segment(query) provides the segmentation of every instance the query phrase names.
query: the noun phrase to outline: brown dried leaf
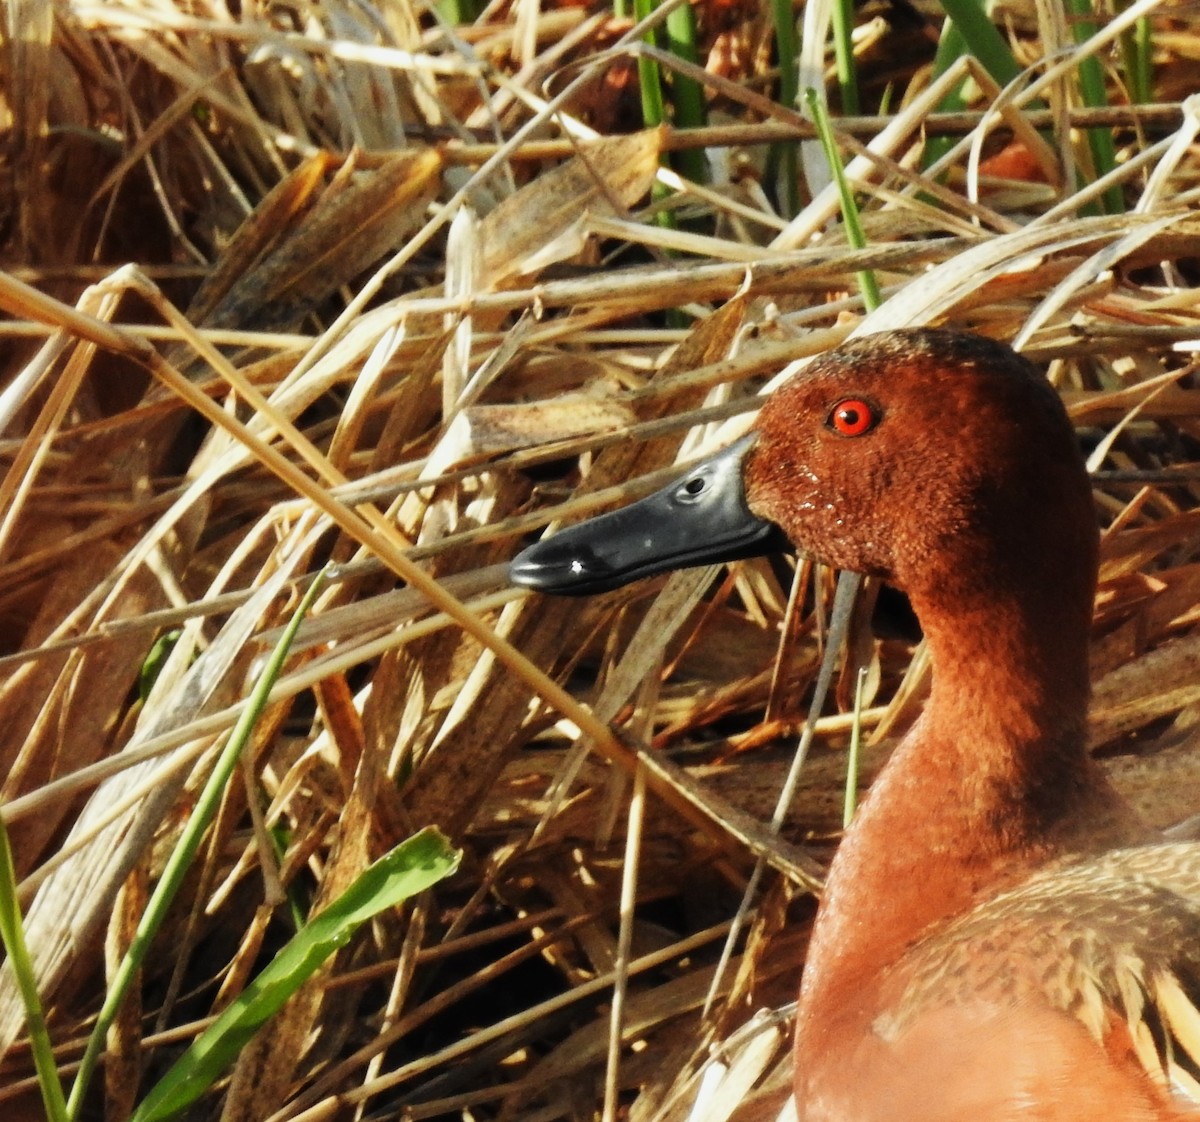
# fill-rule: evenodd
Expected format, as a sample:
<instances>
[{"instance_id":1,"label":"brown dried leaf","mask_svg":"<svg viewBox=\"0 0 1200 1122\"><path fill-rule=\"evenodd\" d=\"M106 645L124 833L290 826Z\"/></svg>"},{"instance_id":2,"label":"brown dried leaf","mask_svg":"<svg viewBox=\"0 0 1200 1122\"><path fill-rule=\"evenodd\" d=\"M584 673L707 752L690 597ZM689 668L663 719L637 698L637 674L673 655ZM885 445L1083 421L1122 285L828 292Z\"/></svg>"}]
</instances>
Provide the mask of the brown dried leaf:
<instances>
[{"instance_id":1,"label":"brown dried leaf","mask_svg":"<svg viewBox=\"0 0 1200 1122\"><path fill-rule=\"evenodd\" d=\"M1090 715L1090 742L1096 746L1141 727L1155 718L1200 701L1200 632L1163 645L1124 665L1105 676L1095 687Z\"/></svg>"},{"instance_id":2,"label":"brown dried leaf","mask_svg":"<svg viewBox=\"0 0 1200 1122\"><path fill-rule=\"evenodd\" d=\"M445 463L461 462L527 447L601 433L620 431L637 421L633 410L625 403L583 394L568 394L557 398L516 405L478 405L465 410L452 422L445 439L454 447L456 458Z\"/></svg>"},{"instance_id":3,"label":"brown dried leaf","mask_svg":"<svg viewBox=\"0 0 1200 1122\"><path fill-rule=\"evenodd\" d=\"M141 971L139 970L107 1034L104 1064L104 1073L107 1117L125 1118L131 1115L136 1104L142 1061L142 1014ZM120 892L110 921L106 943L106 973L110 982L131 944L147 903L149 877L148 862L140 862L131 872Z\"/></svg>"},{"instance_id":4,"label":"brown dried leaf","mask_svg":"<svg viewBox=\"0 0 1200 1122\"><path fill-rule=\"evenodd\" d=\"M253 273L272 254L294 226L314 204L314 196L334 163L332 156L323 152L306 160L271 190L238 229L210 272L204 279L188 307L188 315L194 324L203 325L223 305L229 293L241 279Z\"/></svg>"},{"instance_id":5,"label":"brown dried leaf","mask_svg":"<svg viewBox=\"0 0 1200 1122\"><path fill-rule=\"evenodd\" d=\"M395 156L370 171L360 171L330 186L305 213L293 204L301 191L288 193L272 211L272 218L289 220L287 232L273 236L252 219L247 232L251 253L270 241L271 248L255 267L239 276L210 311L207 326L277 328L298 323L303 316L394 247L423 220L425 208L439 186L443 160L435 150L428 148ZM307 188L314 171L307 169L301 188Z\"/></svg>"},{"instance_id":6,"label":"brown dried leaf","mask_svg":"<svg viewBox=\"0 0 1200 1122\"><path fill-rule=\"evenodd\" d=\"M482 223L480 233L483 250L483 284L494 288L513 276L531 273L576 254L586 237L588 214L617 215L635 204L648 191L656 175L663 137L662 131L655 129L624 136L604 138L580 146L580 154L561 166L540 175L493 210Z\"/></svg>"}]
</instances>

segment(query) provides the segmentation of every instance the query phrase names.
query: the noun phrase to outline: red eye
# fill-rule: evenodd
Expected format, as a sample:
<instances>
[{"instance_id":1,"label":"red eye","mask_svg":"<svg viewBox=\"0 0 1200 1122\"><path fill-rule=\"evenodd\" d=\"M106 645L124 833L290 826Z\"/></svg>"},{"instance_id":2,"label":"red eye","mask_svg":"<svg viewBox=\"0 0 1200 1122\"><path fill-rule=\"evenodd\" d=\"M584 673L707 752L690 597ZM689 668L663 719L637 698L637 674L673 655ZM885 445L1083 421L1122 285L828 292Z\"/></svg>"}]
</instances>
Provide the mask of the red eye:
<instances>
[{"instance_id":1,"label":"red eye","mask_svg":"<svg viewBox=\"0 0 1200 1122\"><path fill-rule=\"evenodd\" d=\"M863 399L849 398L840 402L833 407L826 421L827 426L842 436L855 437L863 435L871 430L878 423L879 415L875 407Z\"/></svg>"}]
</instances>

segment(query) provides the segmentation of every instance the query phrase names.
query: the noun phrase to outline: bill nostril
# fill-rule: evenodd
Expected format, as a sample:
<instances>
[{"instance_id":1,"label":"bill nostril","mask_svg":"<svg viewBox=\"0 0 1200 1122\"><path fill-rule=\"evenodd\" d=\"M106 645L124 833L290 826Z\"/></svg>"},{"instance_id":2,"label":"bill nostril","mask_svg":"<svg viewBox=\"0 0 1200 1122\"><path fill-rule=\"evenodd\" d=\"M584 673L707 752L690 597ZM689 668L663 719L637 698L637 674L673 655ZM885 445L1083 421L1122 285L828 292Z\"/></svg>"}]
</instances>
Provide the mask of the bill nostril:
<instances>
[{"instance_id":1,"label":"bill nostril","mask_svg":"<svg viewBox=\"0 0 1200 1122\"><path fill-rule=\"evenodd\" d=\"M676 500L682 503L691 503L711 492L710 480L707 475L696 475L686 480L681 484L676 492Z\"/></svg>"}]
</instances>

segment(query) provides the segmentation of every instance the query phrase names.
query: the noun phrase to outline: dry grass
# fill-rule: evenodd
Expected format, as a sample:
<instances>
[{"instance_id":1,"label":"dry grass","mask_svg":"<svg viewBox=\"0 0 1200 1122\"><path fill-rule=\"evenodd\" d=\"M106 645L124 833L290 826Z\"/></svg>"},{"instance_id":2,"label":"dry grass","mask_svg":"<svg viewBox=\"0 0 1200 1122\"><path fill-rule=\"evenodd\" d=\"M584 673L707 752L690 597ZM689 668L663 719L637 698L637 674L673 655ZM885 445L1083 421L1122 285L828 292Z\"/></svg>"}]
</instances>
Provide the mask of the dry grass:
<instances>
[{"instance_id":1,"label":"dry grass","mask_svg":"<svg viewBox=\"0 0 1200 1122\"><path fill-rule=\"evenodd\" d=\"M815 880L839 823L848 686L828 710L782 838L767 822L819 659L830 580L807 566L760 562L648 583L587 602L548 601L507 588L503 564L527 533L640 490L680 458L727 439L781 369L857 331L947 321L1013 340L1049 368L1090 444L1106 538L1096 626L1094 738L1124 789L1161 825L1199 810L1200 397L1192 368L1200 336L1199 107L1179 105L1199 50L1194 5L1137 3L1154 17L1158 108L1115 112L1126 215L1088 214L1087 147L1071 129L1073 52L1001 96L981 78L980 111L933 125L962 133L939 182L919 174L920 125L930 112L928 31L884 24L864 47L863 72L897 84L898 116L855 121L844 148L861 188L869 250L848 251L827 191L790 221L776 213L754 171L762 138L812 134L764 97L766 26L751 12L713 50L734 80L707 79L726 124L699 137L617 133L629 122L629 27L579 9L497 4L475 27L451 29L404 2L333 0L231 16L222 3L12 4L0 100L4 482L0 482L0 775L43 992L63 1067L70 1070L103 989L104 960L128 940L146 890L257 665L307 577L329 558L339 565L185 892L109 1048L106 1117L122 1117L147 1081L241 986L290 929L285 893L303 910L419 825L438 823L466 848L463 870L408 912L378 923L289 1006L196 1117L443 1116L545 1121L621 1112L638 1121L685 1118L710 1049L733 1066L706 1117L720 1120L764 1070L785 1078L786 1025L748 1018L791 998ZM868 772L912 714L924 676L911 644L859 630L870 675ZM715 143L726 179L669 195L680 229L657 224L646 204L652 181L678 189L660 149ZM7 1118L32 1100L21 1013L6 974L0 977L0 1103ZM979 158L1007 127L1027 138L1048 182L989 178ZM723 941L756 858L770 869L708 1016L702 1014ZM176 628L180 637L144 700L138 677L157 638ZM875 268L886 302L864 315L853 277ZM1029 61L1060 33L1030 24L1019 39ZM609 1046L613 1002L622 1013L623 1047Z\"/></svg>"}]
</instances>

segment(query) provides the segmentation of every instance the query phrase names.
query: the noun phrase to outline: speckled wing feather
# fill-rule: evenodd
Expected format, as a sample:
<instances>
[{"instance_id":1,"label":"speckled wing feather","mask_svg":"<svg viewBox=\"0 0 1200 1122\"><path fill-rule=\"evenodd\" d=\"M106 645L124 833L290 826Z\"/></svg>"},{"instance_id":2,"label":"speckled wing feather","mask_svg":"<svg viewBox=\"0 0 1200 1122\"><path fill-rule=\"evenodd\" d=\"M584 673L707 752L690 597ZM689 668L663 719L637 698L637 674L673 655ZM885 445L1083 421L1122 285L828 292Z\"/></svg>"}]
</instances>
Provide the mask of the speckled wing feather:
<instances>
[{"instance_id":1,"label":"speckled wing feather","mask_svg":"<svg viewBox=\"0 0 1200 1122\"><path fill-rule=\"evenodd\" d=\"M1056 866L985 902L909 952L893 970L900 997L875 1023L876 1033L893 1040L925 1009L983 1002L1001 1007L1034 1001L1077 1017L1103 1046L1115 1023L1125 1022L1139 1062L1154 1079L1183 1101L1200 1104L1200 844L1162 844L1115 851L1096 858Z\"/></svg>"}]
</instances>

